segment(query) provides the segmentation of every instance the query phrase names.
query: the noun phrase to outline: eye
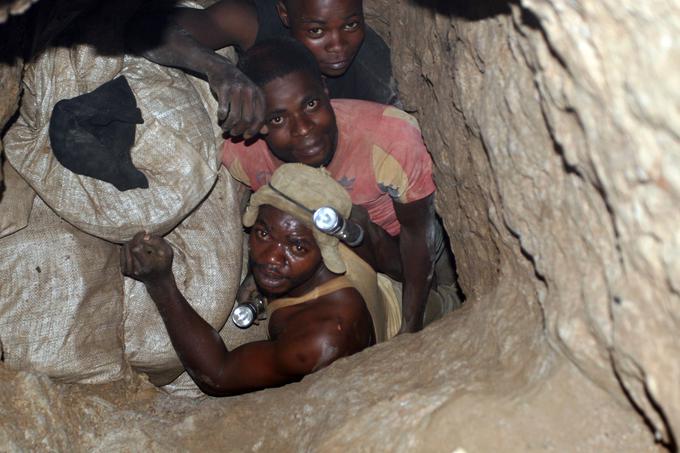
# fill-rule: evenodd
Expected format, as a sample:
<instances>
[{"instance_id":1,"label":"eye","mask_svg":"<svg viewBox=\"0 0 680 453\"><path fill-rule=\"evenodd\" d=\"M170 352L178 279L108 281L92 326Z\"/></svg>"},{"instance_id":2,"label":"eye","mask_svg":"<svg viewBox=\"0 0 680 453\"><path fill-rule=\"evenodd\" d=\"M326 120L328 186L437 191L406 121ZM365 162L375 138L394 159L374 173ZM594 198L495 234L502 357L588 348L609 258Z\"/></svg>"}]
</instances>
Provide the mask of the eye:
<instances>
[{"instance_id":1,"label":"eye","mask_svg":"<svg viewBox=\"0 0 680 453\"><path fill-rule=\"evenodd\" d=\"M256 228L255 231L256 236L261 239L266 239L268 236L268 231L262 228Z\"/></svg>"},{"instance_id":2,"label":"eye","mask_svg":"<svg viewBox=\"0 0 680 453\"><path fill-rule=\"evenodd\" d=\"M283 117L279 115L270 118L269 122L274 125L281 125L283 122Z\"/></svg>"},{"instance_id":3,"label":"eye","mask_svg":"<svg viewBox=\"0 0 680 453\"><path fill-rule=\"evenodd\" d=\"M345 24L344 29L347 31L353 31L359 28L360 24L358 21L354 21L347 24Z\"/></svg>"},{"instance_id":4,"label":"eye","mask_svg":"<svg viewBox=\"0 0 680 453\"><path fill-rule=\"evenodd\" d=\"M319 27L314 27L307 30L308 35L312 37L317 38L323 35L323 29Z\"/></svg>"},{"instance_id":5,"label":"eye","mask_svg":"<svg viewBox=\"0 0 680 453\"><path fill-rule=\"evenodd\" d=\"M307 249L302 241L295 241L292 245L292 249L294 253L294 254L299 255L297 256L304 255L307 251Z\"/></svg>"},{"instance_id":6,"label":"eye","mask_svg":"<svg viewBox=\"0 0 680 453\"><path fill-rule=\"evenodd\" d=\"M319 100L317 99L312 99L314 100L309 100L306 105L309 110L314 110L319 104Z\"/></svg>"}]
</instances>

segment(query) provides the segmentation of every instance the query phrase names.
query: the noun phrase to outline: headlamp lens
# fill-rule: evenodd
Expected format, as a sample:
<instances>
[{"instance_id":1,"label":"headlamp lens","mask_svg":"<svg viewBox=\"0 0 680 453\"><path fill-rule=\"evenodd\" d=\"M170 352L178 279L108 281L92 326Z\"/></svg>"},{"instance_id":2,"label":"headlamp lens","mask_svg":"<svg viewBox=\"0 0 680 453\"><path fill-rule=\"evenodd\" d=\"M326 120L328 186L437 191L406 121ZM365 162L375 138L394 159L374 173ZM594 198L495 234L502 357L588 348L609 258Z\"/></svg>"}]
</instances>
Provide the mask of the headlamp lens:
<instances>
[{"instance_id":1,"label":"headlamp lens","mask_svg":"<svg viewBox=\"0 0 680 453\"><path fill-rule=\"evenodd\" d=\"M320 230L324 232L331 232L335 230L338 226L339 220L339 215L334 209L330 207L325 206L316 210L313 215L313 221L316 227Z\"/></svg>"}]
</instances>

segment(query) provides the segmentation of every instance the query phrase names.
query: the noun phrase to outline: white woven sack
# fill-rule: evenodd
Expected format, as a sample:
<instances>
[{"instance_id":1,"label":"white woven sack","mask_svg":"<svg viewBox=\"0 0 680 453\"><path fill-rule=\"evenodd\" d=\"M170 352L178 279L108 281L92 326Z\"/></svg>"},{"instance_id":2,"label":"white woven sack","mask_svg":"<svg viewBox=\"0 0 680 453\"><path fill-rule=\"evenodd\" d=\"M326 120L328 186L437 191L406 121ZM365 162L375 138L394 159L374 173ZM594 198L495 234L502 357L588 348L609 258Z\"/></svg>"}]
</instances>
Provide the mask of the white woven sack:
<instances>
[{"instance_id":1,"label":"white woven sack","mask_svg":"<svg viewBox=\"0 0 680 453\"><path fill-rule=\"evenodd\" d=\"M2 166L1 170L4 174L4 190L0 190L0 238L8 235L27 227L35 193L32 189L16 172L6 160Z\"/></svg>"},{"instance_id":2,"label":"white woven sack","mask_svg":"<svg viewBox=\"0 0 680 453\"><path fill-rule=\"evenodd\" d=\"M20 117L8 132L5 140L7 157L13 166L28 182L43 200L63 218L85 232L116 242L127 241L142 228L158 233L166 233L181 221L205 196L215 182L219 159L211 118L192 82L181 71L156 65L143 59L129 56L108 57L99 55L89 45L80 45L73 48L52 47L27 66L24 78L25 88ZM48 134L49 120L53 107L59 100L71 98L90 91L121 74L126 76L146 123L137 126L136 138L131 153L134 165L148 177L149 189L135 189L122 192L109 183L73 173L58 162L51 151Z\"/></svg>"},{"instance_id":3,"label":"white woven sack","mask_svg":"<svg viewBox=\"0 0 680 453\"><path fill-rule=\"evenodd\" d=\"M174 271L178 286L195 310L215 328L229 333L228 346L235 346L244 342L239 340L243 334L237 327L227 325L239 286L242 255L242 228L238 197L235 191L236 181L222 168L214 189L200 207L166 237L174 249ZM126 358L135 370L148 374L151 381L159 386L175 381L165 388L172 391L176 382L182 381L181 389L189 388L193 396L200 393L184 371L157 310L142 284L131 279L126 279L125 294L125 340ZM211 120L204 124L211 127L216 146L216 159L221 158L222 132L216 120L217 103L211 93L207 83L194 77L188 77ZM235 61L236 54L233 48L226 48L217 52ZM195 2L180 2L184 7L203 7Z\"/></svg>"},{"instance_id":4,"label":"white woven sack","mask_svg":"<svg viewBox=\"0 0 680 453\"><path fill-rule=\"evenodd\" d=\"M175 269L178 285L198 312L218 329L226 321L238 287L241 256L241 223L232 180L226 175L199 208L192 213L216 181L219 162L220 131L214 121L216 107L205 82L137 58L102 56L86 44L70 48L51 48L26 67L21 115L6 137L8 159L38 194L34 208L36 219L52 219L52 228L44 227L46 220L30 220L27 228L0 240L0 258L13 257L0 263L1 282L0 291L0 334L12 368L39 369L57 378L69 381L98 382L120 378L125 357L140 371L148 372L156 383L168 382L182 370L159 315L142 284L120 276L117 246L83 233L57 218L40 197L63 218L84 231L117 242L126 241L141 229L163 234L182 222L167 237L175 251ZM88 92L121 74L126 75L146 122L138 126L132 154L133 163L149 178L150 188L121 192L104 182L71 173L56 161L49 146L48 128L52 107L60 100ZM114 339L106 326L94 342L87 327L93 322L117 327ZM29 271L39 256L48 266L37 281ZM24 319L22 315L37 301L47 300L36 314ZM79 266L59 267L66 250L70 260L75 260ZM88 27L116 37L107 26L89 23ZM27 236L31 252L17 251ZM70 243L59 236L65 230L74 238ZM13 332L22 332L25 344L15 340ZM64 317L54 304L64 304ZM36 230L47 238L29 236ZM58 329L46 329L53 319ZM40 332L36 344L32 331ZM14 231L26 225L13 225ZM107 265L99 262L105 256Z\"/></svg>"},{"instance_id":5,"label":"white woven sack","mask_svg":"<svg viewBox=\"0 0 680 453\"><path fill-rule=\"evenodd\" d=\"M192 306L206 321L219 330L226 321L234 302L240 279L242 230L234 180L223 169L213 191L197 209L166 237L174 251L173 271L179 288ZM127 277L125 281L125 348L126 356L133 369L148 374L152 382L158 385L166 384L176 378L183 370L158 311L143 284Z\"/></svg>"},{"instance_id":6,"label":"white woven sack","mask_svg":"<svg viewBox=\"0 0 680 453\"><path fill-rule=\"evenodd\" d=\"M59 218L36 196L28 226L0 240L0 337L3 343L5 363L9 368L42 372L59 381L92 383L109 381L121 378L126 367L123 355L122 333L123 323L123 279L120 274L118 246L84 233Z\"/></svg>"}]
</instances>

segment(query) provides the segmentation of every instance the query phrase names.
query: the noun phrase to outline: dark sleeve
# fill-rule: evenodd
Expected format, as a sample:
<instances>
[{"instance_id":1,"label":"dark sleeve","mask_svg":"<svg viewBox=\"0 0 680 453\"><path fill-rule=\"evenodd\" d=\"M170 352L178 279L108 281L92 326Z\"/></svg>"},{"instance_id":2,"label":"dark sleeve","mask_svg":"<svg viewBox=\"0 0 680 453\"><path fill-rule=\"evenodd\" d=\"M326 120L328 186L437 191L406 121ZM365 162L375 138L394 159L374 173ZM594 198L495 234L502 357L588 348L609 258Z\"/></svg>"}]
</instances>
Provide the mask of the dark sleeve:
<instances>
[{"instance_id":1,"label":"dark sleeve","mask_svg":"<svg viewBox=\"0 0 680 453\"><path fill-rule=\"evenodd\" d=\"M397 83L393 76L391 61L391 53L389 48L382 38L374 31L370 27L366 27L365 39L354 61L346 73L336 78L327 78L327 84L331 98L341 98L358 99L402 107L398 92Z\"/></svg>"},{"instance_id":2,"label":"dark sleeve","mask_svg":"<svg viewBox=\"0 0 680 453\"><path fill-rule=\"evenodd\" d=\"M290 36L288 31L281 21L276 11L276 0L255 0L255 4L258 18L258 31L255 42L256 44L266 39Z\"/></svg>"}]
</instances>

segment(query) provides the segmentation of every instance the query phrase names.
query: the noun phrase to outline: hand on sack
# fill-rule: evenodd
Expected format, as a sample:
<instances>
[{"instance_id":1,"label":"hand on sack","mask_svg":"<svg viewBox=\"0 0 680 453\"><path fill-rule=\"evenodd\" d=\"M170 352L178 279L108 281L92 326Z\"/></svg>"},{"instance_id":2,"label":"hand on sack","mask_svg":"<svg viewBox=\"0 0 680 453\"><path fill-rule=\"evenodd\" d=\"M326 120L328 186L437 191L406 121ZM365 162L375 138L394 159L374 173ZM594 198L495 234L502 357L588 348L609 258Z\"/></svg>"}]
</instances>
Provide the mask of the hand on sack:
<instances>
[{"instance_id":1,"label":"hand on sack","mask_svg":"<svg viewBox=\"0 0 680 453\"><path fill-rule=\"evenodd\" d=\"M246 140L260 133L265 134L269 131L264 123L265 107L265 99L262 90L232 64L222 64L216 69L207 74L210 87L218 100L218 121L224 131L233 137L242 136Z\"/></svg>"},{"instance_id":2,"label":"hand on sack","mask_svg":"<svg viewBox=\"0 0 680 453\"><path fill-rule=\"evenodd\" d=\"M120 257L121 270L123 274L147 284L151 284L161 282L164 280L173 278L172 269L173 251L169 244L161 237L144 232L139 232L127 243L122 247Z\"/></svg>"}]
</instances>

